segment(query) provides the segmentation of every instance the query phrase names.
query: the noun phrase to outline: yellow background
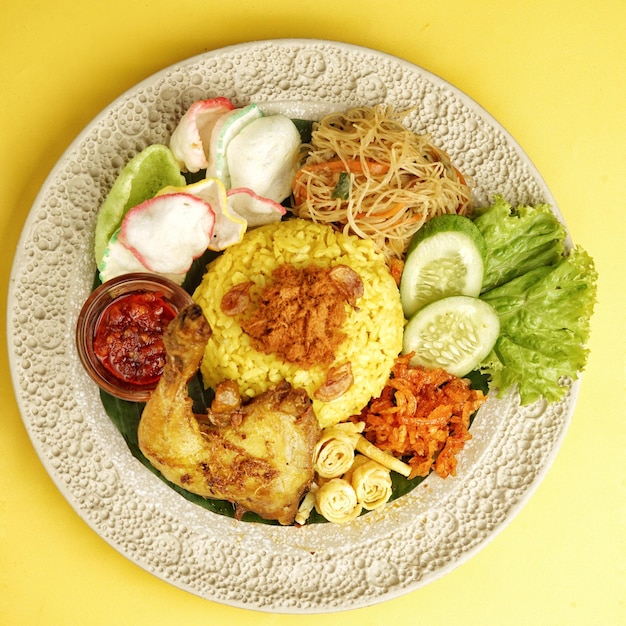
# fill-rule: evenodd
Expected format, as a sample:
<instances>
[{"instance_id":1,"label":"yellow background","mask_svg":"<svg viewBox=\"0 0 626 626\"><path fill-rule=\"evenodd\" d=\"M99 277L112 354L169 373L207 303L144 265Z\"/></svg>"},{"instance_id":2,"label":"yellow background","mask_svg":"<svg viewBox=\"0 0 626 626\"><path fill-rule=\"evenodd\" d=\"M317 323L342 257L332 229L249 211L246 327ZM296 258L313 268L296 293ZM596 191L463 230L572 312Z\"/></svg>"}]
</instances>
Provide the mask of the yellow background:
<instances>
[{"instance_id":1,"label":"yellow background","mask_svg":"<svg viewBox=\"0 0 626 626\"><path fill-rule=\"evenodd\" d=\"M0 388L0 623L9 625L184 624L272 625L303 624L380 624L549 625L626 624L626 444L624 380L624 284L626 136L626 4L623 0L569 1L413 0L316 0L308 3L283 0L238 0L231 2L140 0L75 1L6 0L0 13L0 315L6 328L7 287L13 254L24 222L36 194L57 159L85 125L123 91L162 68L197 53L249 40L294 37L342 40L402 57L440 75L473 97L513 134L543 175L570 227L573 238L594 256L599 272L599 303L593 320L590 357L574 418L560 453L539 489L511 524L478 554L446 576L408 595L373 607L324 616L295 617L252 612L211 603L166 584L127 560L90 530L58 492L34 452L20 418L12 388L3 332Z\"/></svg>"}]
</instances>

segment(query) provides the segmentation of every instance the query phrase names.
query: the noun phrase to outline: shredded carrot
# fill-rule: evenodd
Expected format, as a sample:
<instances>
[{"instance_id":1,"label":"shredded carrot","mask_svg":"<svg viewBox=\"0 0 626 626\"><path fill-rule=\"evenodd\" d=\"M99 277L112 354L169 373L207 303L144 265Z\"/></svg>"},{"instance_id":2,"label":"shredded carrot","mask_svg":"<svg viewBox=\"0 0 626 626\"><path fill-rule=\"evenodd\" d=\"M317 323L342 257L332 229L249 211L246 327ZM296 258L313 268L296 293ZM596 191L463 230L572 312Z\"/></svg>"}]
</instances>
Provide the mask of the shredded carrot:
<instances>
[{"instance_id":1,"label":"shredded carrot","mask_svg":"<svg viewBox=\"0 0 626 626\"><path fill-rule=\"evenodd\" d=\"M352 160L344 161L340 159L304 165L301 169L309 172L322 171L332 171L336 172L347 171L353 173L358 173L362 174L367 171L373 175L382 175L388 172L390 168L387 164L372 161Z\"/></svg>"},{"instance_id":2,"label":"shredded carrot","mask_svg":"<svg viewBox=\"0 0 626 626\"><path fill-rule=\"evenodd\" d=\"M407 206L407 202L399 202L395 203L384 211L380 212L373 212L368 215L370 217L378 219L386 219L395 215L401 211ZM367 212L356 213L356 218L360 219L368 216Z\"/></svg>"},{"instance_id":3,"label":"shredded carrot","mask_svg":"<svg viewBox=\"0 0 626 626\"><path fill-rule=\"evenodd\" d=\"M429 370L423 367L410 365L411 353L397 358L388 382L379 397L370 401L360 414L351 419L365 422L364 436L380 449L402 459L411 466L411 477L426 476L432 469L443 478L456 474L457 454L471 437L469 430L470 418L487 398L481 391L471 389L467 380L450 375L442 369Z\"/></svg>"},{"instance_id":4,"label":"shredded carrot","mask_svg":"<svg viewBox=\"0 0 626 626\"><path fill-rule=\"evenodd\" d=\"M462 185L466 185L467 184L465 178L459 169L454 166L452 166L459 180L459 181Z\"/></svg>"},{"instance_id":5,"label":"shredded carrot","mask_svg":"<svg viewBox=\"0 0 626 626\"><path fill-rule=\"evenodd\" d=\"M305 186L301 178L306 173L311 173L323 171L332 172L348 172L358 174L363 174L368 173L375 176L386 174L389 170L390 166L386 164L373 161L351 160L345 161L337 159L334 160L305 165L298 170L295 175L293 180L292 187L296 203L299 204L303 202L306 196L306 191Z\"/></svg>"}]
</instances>

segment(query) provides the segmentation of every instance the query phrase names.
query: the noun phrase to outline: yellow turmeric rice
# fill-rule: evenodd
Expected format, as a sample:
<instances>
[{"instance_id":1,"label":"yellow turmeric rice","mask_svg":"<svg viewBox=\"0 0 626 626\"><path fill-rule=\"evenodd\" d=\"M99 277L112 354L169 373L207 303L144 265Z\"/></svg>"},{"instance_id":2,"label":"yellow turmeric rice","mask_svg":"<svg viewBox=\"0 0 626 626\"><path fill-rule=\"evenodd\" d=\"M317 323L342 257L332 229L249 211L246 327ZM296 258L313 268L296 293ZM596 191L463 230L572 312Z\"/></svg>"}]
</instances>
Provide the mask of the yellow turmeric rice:
<instances>
[{"instance_id":1,"label":"yellow turmeric rice","mask_svg":"<svg viewBox=\"0 0 626 626\"><path fill-rule=\"evenodd\" d=\"M381 254L376 251L371 241L340 233L328 226L300 219L290 219L248 231L242 242L231 247L210 264L193 298L201 307L213 330L201 367L204 385L214 388L221 380L230 379L238 382L242 396L251 398L284 379L296 387L305 389L313 400L313 407L321 426L325 427L348 419L351 415L358 414L371 398L379 395L387 382L396 358L401 351L404 320L398 289ZM306 370L271 354L265 354L254 349L250 337L242 331L238 318L224 314L220 306L223 296L236 285L248 281L253 281L252 291L261 292L271 278L273 270L284 263L300 268L313 264L322 267L332 267L339 264L347 265L359 274L364 284L364 293L354 307L350 307L342 329L347 337L335 351L335 361L328 367L316 366ZM314 392L325 382L328 368L350 362L354 381L350 388L338 398L325 402L314 398Z\"/></svg>"}]
</instances>

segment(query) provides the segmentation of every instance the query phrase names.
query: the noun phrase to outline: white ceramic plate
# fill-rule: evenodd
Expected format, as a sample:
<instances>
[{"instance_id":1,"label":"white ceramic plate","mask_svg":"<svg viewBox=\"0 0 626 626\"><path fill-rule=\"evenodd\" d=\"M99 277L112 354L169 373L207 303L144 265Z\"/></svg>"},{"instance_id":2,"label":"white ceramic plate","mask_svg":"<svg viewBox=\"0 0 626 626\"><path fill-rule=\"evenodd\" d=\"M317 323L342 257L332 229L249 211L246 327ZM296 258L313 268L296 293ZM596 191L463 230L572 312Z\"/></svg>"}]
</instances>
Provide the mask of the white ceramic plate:
<instances>
[{"instance_id":1,"label":"white ceramic plate","mask_svg":"<svg viewBox=\"0 0 626 626\"><path fill-rule=\"evenodd\" d=\"M8 343L14 387L25 425L44 466L74 509L98 534L129 559L169 583L211 600L239 607L286 613L316 613L363 607L412 591L449 571L481 548L509 522L539 483L555 455L571 418L578 387L574 383L562 403L547 405L541 402L521 409L515 396L488 400L472 425L473 438L459 456L458 476L444 481L433 474L408 495L347 525L320 524L299 528L238 522L205 510L179 496L135 459L102 408L98 391L81 368L74 343L74 328L80 308L90 292L95 268L92 251L96 213L121 168L132 156L151 143L166 142L181 115L193 101L222 94L240 105L255 101L268 111L280 111L294 117L309 118L346 107L389 102L399 108L418 107L407 121L417 132L426 132L449 153L457 167L475 181L475 202L485 204L501 193L510 204L546 202L556 205L538 172L510 135L474 101L441 79L412 64L378 52L339 43L311 40L281 40L244 44L206 53L161 71L125 93L88 125L55 166L36 200L26 222L14 262L8 302Z\"/></svg>"}]
</instances>

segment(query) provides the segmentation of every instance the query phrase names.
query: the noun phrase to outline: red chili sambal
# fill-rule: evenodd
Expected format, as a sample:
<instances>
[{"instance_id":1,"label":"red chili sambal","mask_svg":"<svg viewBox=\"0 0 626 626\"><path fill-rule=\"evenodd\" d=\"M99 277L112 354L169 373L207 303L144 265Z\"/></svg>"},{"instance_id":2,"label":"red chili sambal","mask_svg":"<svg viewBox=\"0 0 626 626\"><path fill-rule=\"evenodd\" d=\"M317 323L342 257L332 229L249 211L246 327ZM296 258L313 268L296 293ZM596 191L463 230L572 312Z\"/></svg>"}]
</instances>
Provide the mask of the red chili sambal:
<instances>
[{"instance_id":1,"label":"red chili sambal","mask_svg":"<svg viewBox=\"0 0 626 626\"><path fill-rule=\"evenodd\" d=\"M94 352L105 368L114 376L125 383L133 385L150 385L157 381L162 373L165 362L165 350L163 342L163 333L168 324L176 315L176 309L164 298L162 293L137 291L121 296L108 305L103 312L96 328L94 342Z\"/></svg>"}]
</instances>

